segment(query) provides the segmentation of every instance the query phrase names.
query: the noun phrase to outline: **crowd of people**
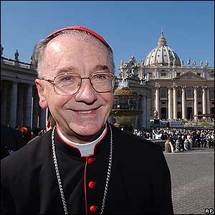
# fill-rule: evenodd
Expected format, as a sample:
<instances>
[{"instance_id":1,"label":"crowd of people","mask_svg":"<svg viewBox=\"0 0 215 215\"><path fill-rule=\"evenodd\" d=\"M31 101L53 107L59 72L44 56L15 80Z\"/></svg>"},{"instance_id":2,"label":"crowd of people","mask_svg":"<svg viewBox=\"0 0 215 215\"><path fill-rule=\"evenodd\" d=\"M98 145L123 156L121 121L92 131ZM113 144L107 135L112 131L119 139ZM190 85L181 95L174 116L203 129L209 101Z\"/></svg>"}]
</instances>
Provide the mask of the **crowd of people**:
<instances>
[{"instance_id":1,"label":"crowd of people","mask_svg":"<svg viewBox=\"0 0 215 215\"><path fill-rule=\"evenodd\" d=\"M165 146L170 145L170 148L171 152L175 152L186 151L190 150L194 147L195 148L214 148L214 130L212 129L198 129L166 128L156 128L158 129L153 129L149 131L144 130L140 129L135 129L133 130L133 134L150 140L161 140L165 141Z\"/></svg>"},{"instance_id":2,"label":"crowd of people","mask_svg":"<svg viewBox=\"0 0 215 215\"><path fill-rule=\"evenodd\" d=\"M192 150L192 148L214 148L214 130L210 129L204 129L200 130L194 129L165 128L160 128L148 130L142 129L137 129L127 130L135 135L141 137L145 139L154 141L155 140L162 140L163 143L164 141L165 147L169 147L171 152L178 152ZM19 149L26 144L31 140L43 134L47 131L54 126L55 122L50 114L46 127L46 128L42 129L36 128L38 129L32 129L26 126L17 126L15 130L9 127L2 126L2 138L4 137L4 133L10 138L14 138L14 141L6 141L11 143L8 146L8 142L4 144L5 140L2 140L2 147L1 158L2 158Z\"/></svg>"}]
</instances>

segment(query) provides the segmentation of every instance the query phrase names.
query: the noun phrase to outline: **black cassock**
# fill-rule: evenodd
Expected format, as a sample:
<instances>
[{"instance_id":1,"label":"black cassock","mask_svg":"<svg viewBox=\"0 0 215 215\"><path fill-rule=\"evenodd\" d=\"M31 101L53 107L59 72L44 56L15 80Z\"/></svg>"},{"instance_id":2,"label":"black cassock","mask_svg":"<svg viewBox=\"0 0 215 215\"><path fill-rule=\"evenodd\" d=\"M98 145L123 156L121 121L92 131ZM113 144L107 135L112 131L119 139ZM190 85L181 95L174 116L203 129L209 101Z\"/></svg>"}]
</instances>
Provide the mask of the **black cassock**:
<instances>
[{"instance_id":1,"label":"black cassock","mask_svg":"<svg viewBox=\"0 0 215 215\"><path fill-rule=\"evenodd\" d=\"M141 139L133 135L125 133L112 126L113 136L113 142L112 165L111 172L104 210L104 214L173 214L171 194L171 189L170 172L161 148L157 145L146 140ZM35 139L21 149L1 161L1 214L8 214L31 213L34 214L64 214L62 202L57 180L53 159L51 141L51 130L42 136ZM62 142L55 130L55 138L56 152L63 188L68 209L70 214L100 214L106 180L110 151L110 131L108 127L108 132L103 140L97 144L94 151L94 155L87 157L81 157L78 149L72 147Z\"/></svg>"}]
</instances>

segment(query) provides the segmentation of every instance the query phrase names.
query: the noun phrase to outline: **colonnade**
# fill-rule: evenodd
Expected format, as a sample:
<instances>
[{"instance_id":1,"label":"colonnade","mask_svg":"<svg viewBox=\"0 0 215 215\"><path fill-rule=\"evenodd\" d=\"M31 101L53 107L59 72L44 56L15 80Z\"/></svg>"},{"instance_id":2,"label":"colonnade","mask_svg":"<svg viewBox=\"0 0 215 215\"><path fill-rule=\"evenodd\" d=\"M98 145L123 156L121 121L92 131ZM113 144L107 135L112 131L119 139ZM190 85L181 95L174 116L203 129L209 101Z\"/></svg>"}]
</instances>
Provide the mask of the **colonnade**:
<instances>
[{"instance_id":1,"label":"colonnade","mask_svg":"<svg viewBox=\"0 0 215 215\"><path fill-rule=\"evenodd\" d=\"M198 101L202 101L202 111L201 109L202 114L210 114L210 103L209 92L209 88L205 86L200 87L194 86L193 88L192 86L193 92L193 99L192 97L193 105L193 113L194 119L197 119L198 111ZM178 103L177 94L177 90L178 86L172 86L174 87L169 87L167 88L168 94L168 106L167 104L168 110L168 119L177 119L178 106L177 101ZM181 88L180 86L181 92L181 117L182 119L186 119L186 109L187 105L186 104L187 100L186 95L186 86L182 86ZM159 86L155 86L155 109L158 113L158 118L160 118L160 88ZM198 98L198 96L197 92L198 88L200 88L202 92L201 93L201 98Z\"/></svg>"},{"instance_id":2,"label":"colonnade","mask_svg":"<svg viewBox=\"0 0 215 215\"><path fill-rule=\"evenodd\" d=\"M46 118L46 111L41 109L38 104L38 97L35 88L32 83L28 83L18 82L15 80L1 80L2 89L1 102L1 118L2 124L8 125L11 127L15 127L18 125L31 127L38 127L42 128L45 126Z\"/></svg>"}]
</instances>

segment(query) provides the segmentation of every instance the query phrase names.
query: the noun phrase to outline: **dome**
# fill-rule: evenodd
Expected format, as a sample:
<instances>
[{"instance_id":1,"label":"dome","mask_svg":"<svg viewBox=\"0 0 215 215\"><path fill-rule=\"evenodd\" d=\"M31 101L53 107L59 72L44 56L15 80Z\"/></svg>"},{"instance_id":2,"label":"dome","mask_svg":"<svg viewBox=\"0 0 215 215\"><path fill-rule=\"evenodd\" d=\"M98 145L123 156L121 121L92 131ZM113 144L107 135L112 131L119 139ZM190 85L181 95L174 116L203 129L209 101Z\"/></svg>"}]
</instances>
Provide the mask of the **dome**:
<instances>
[{"instance_id":1,"label":"dome","mask_svg":"<svg viewBox=\"0 0 215 215\"><path fill-rule=\"evenodd\" d=\"M163 32L162 31L160 37L158 40L157 47L150 51L150 52L147 56L144 61L144 66L176 66L180 67L181 65L181 61L177 54L171 48L167 46L167 42L164 36Z\"/></svg>"}]
</instances>

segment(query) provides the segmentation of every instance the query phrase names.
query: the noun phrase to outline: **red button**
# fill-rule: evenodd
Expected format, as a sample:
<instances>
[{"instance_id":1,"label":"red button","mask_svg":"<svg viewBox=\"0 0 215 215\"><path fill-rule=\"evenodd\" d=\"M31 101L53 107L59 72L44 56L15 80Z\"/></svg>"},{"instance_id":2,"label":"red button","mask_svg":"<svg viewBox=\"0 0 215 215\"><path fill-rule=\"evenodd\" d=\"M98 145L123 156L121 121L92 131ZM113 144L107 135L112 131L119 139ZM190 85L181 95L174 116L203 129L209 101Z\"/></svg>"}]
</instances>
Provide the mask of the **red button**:
<instances>
[{"instance_id":1,"label":"red button","mask_svg":"<svg viewBox=\"0 0 215 215\"><path fill-rule=\"evenodd\" d=\"M87 163L90 164L94 163L95 162L95 158L91 157L90 156L87 160Z\"/></svg>"},{"instance_id":2,"label":"red button","mask_svg":"<svg viewBox=\"0 0 215 215\"><path fill-rule=\"evenodd\" d=\"M97 206L93 205L91 206L90 207L90 212L95 213L97 210Z\"/></svg>"},{"instance_id":3,"label":"red button","mask_svg":"<svg viewBox=\"0 0 215 215\"><path fill-rule=\"evenodd\" d=\"M91 189L95 188L96 184L96 182L95 181L91 181L88 183L88 187Z\"/></svg>"}]
</instances>

